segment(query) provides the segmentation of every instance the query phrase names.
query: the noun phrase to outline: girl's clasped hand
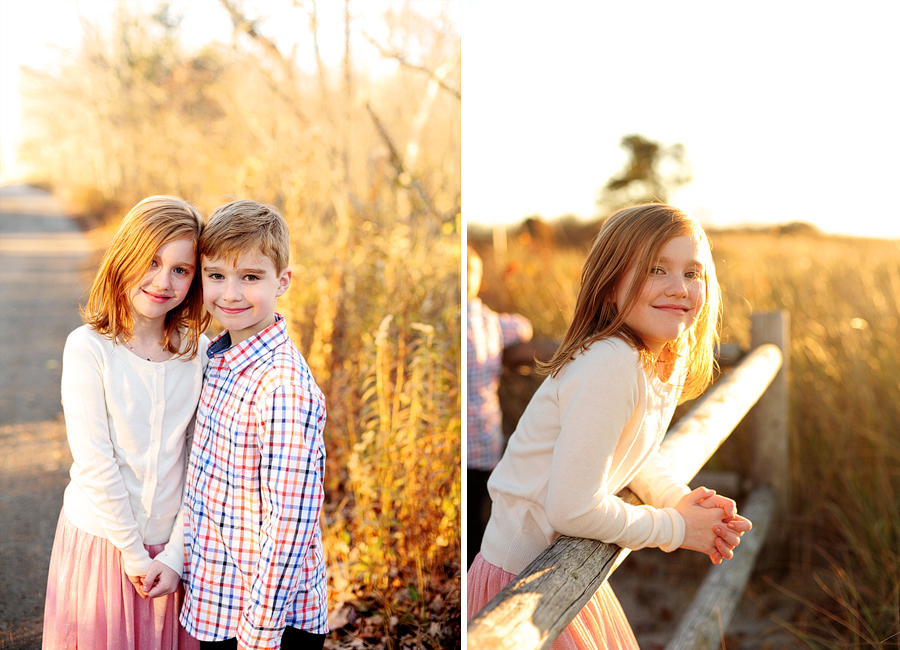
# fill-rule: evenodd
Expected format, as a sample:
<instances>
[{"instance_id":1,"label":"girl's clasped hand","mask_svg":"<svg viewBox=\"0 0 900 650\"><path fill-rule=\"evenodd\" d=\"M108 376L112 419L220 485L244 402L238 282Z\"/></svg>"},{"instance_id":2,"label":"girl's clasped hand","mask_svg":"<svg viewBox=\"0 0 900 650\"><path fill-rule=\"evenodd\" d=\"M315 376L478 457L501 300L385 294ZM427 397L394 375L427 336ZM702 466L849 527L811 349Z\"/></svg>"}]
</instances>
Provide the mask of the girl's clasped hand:
<instances>
[{"instance_id":1,"label":"girl's clasped hand","mask_svg":"<svg viewBox=\"0 0 900 650\"><path fill-rule=\"evenodd\" d=\"M128 576L129 581L133 584L139 596L144 599L157 597L175 593L180 584L181 578L179 574L158 560L153 560L146 576Z\"/></svg>"},{"instance_id":2,"label":"girl's clasped hand","mask_svg":"<svg viewBox=\"0 0 900 650\"><path fill-rule=\"evenodd\" d=\"M714 490L703 487L699 487L680 499L675 508L685 520L686 533L682 548L707 554L715 565L733 557L735 548L740 544L741 535L752 528L750 520L737 514L736 504L733 500L716 494Z\"/></svg>"}]
</instances>

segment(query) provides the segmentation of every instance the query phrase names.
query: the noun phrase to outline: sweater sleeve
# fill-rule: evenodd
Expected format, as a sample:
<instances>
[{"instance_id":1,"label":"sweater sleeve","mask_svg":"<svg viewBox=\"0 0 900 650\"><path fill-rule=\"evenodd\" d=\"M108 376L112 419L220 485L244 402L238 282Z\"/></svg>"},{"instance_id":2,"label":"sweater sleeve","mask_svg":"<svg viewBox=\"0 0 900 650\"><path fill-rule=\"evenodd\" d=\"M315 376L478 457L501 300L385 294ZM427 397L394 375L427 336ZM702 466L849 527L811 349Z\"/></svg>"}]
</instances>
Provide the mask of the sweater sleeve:
<instances>
[{"instance_id":1,"label":"sweater sleeve","mask_svg":"<svg viewBox=\"0 0 900 650\"><path fill-rule=\"evenodd\" d=\"M185 564L184 537L184 515L183 492L182 495L182 505L175 519L169 541L163 550L155 558L182 576ZM187 466L189 462L196 421L196 411L185 432L185 462L184 475L187 476ZM201 366L204 373L208 363L207 351L210 340L202 333L199 338L198 351L198 356L201 362Z\"/></svg>"},{"instance_id":2,"label":"sweater sleeve","mask_svg":"<svg viewBox=\"0 0 900 650\"><path fill-rule=\"evenodd\" d=\"M72 479L87 497L108 538L121 551L126 575L145 575L152 560L143 545L139 528L134 516L125 482L119 468L110 434L104 384L105 351L100 342L85 328L80 328L70 335L64 348L61 390L68 440L73 458Z\"/></svg>"},{"instance_id":3,"label":"sweater sleeve","mask_svg":"<svg viewBox=\"0 0 900 650\"><path fill-rule=\"evenodd\" d=\"M159 561L176 572L181 578L183 575L185 562L184 539L184 508L182 507L176 516L169 541L164 548L154 559Z\"/></svg>"},{"instance_id":4,"label":"sweater sleeve","mask_svg":"<svg viewBox=\"0 0 900 650\"><path fill-rule=\"evenodd\" d=\"M184 572L185 560L184 527L184 505L183 501L184 495L182 490L182 504L175 518L169 540L162 551L154 558L173 570L182 577ZM185 465L186 467L189 461L193 435L195 426L195 417L188 426L185 435L186 452L185 457ZM185 467L185 476L187 472Z\"/></svg>"},{"instance_id":5,"label":"sweater sleeve","mask_svg":"<svg viewBox=\"0 0 900 650\"><path fill-rule=\"evenodd\" d=\"M570 368L560 380L558 390L561 429L553 454L546 506L548 521L555 530L565 535L595 539L633 549L656 546L668 551L678 547L683 540L684 524L680 515L671 508L660 509L650 506L632 506L606 491L615 451L622 432L628 427L640 427L645 402L640 365L635 353L623 348L614 348L614 353L603 357L603 365L597 365L593 357L584 357Z\"/></svg>"},{"instance_id":6,"label":"sweater sleeve","mask_svg":"<svg viewBox=\"0 0 900 650\"><path fill-rule=\"evenodd\" d=\"M658 508L672 507L686 494L690 493L690 488L672 474L671 467L656 449L651 456L632 481L629 486L641 500Z\"/></svg>"}]
</instances>

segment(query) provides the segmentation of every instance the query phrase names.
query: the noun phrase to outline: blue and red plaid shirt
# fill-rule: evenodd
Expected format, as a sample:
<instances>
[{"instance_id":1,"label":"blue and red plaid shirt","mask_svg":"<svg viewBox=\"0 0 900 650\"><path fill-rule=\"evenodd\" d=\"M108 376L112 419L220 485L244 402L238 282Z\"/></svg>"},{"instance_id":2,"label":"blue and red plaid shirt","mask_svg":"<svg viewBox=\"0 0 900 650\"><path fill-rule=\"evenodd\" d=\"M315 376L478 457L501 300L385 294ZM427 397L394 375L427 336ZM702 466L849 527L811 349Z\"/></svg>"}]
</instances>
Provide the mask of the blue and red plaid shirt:
<instances>
[{"instance_id":1,"label":"blue and red plaid shirt","mask_svg":"<svg viewBox=\"0 0 900 650\"><path fill-rule=\"evenodd\" d=\"M279 648L284 628L290 626L313 633L327 632L327 602L325 568L319 521L324 495L324 449L323 430L326 418L325 401L305 361L287 335L284 319L278 314L274 325L232 347L227 331L209 344L209 360L198 410L185 491L185 598L180 619L187 632L204 642L236 638L245 648L258 650Z\"/></svg>"},{"instance_id":2,"label":"blue and red plaid shirt","mask_svg":"<svg viewBox=\"0 0 900 650\"><path fill-rule=\"evenodd\" d=\"M489 470L494 468L501 456L503 445L503 436L501 426L501 414L498 391L502 367L503 349L517 343L530 341L532 334L532 325L528 319L518 314L496 313L483 304L480 299L476 298L467 302L467 467L472 469Z\"/></svg>"}]
</instances>

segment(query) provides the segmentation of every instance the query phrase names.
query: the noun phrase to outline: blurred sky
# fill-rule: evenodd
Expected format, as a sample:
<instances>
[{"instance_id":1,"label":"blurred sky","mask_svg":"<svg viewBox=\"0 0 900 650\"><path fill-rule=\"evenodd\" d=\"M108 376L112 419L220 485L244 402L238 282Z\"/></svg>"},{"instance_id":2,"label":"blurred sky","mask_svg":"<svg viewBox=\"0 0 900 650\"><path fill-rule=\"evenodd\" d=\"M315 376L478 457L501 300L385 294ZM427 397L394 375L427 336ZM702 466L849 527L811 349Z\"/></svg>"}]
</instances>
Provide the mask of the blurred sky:
<instances>
[{"instance_id":1,"label":"blurred sky","mask_svg":"<svg viewBox=\"0 0 900 650\"><path fill-rule=\"evenodd\" d=\"M44 70L65 61L80 43L82 33L81 20L87 20L107 34L120 0L0 0L0 156L0 183L15 182L23 173L15 154L21 126L21 104L18 94L20 65ZM243 0L242 5L248 18L265 17L261 27L262 34L275 38L283 52L289 52L295 44L298 64L309 71L315 70L314 52L306 12L292 6L292 0ZM230 16L218 0L172 0L170 4L174 15L182 15L182 42L190 48L196 48L215 40L227 43L234 37ZM324 0L317 3L319 46L323 61L330 66L339 65L343 56L344 2L335 0ZM353 27L357 34L363 30L383 44L388 40L382 14L390 5L399 6L399 0L354 0L351 4ZM382 74L395 68L396 61L383 59L372 46L360 47L358 39L352 54L356 63L364 62L370 74ZM443 0L415 0L415 9L422 13L439 13L446 4ZM128 0L127 4L152 12L163 3L159 0ZM450 19L458 21L460 2L450 2Z\"/></svg>"},{"instance_id":2,"label":"blurred sky","mask_svg":"<svg viewBox=\"0 0 900 650\"><path fill-rule=\"evenodd\" d=\"M578 0L463 0L461 29L464 57L463 146L464 218L478 223L516 222L535 213L549 219L568 213L592 218L599 189L627 160L618 141L633 132L665 144L684 143L695 181L671 197L671 202L692 212L708 225L810 221L826 232L900 238L900 208L892 196L900 175L900 95L896 90L900 64L900 39L896 39L900 3L878 0L844 3L797 0L793 2L582 2ZM108 24L117 0L0 0L0 182L14 180L19 173L14 154L19 129L18 66L45 68L63 59L80 42L80 16L101 25ZM248 15L269 15L263 30L286 45L297 40L299 61L313 62L304 12L292 9L290 0L244 0ZM218 0L173 0L173 8L184 15L183 34L188 46L233 38L230 20ZM343 1L319 0L320 46L327 63L340 61ZM354 0L352 10L374 17L363 26L376 37L385 2ZM440 2L415 0L415 5L440 8ZM130 0L130 4L157 5L156 0Z\"/></svg>"},{"instance_id":3,"label":"blurred sky","mask_svg":"<svg viewBox=\"0 0 900 650\"><path fill-rule=\"evenodd\" d=\"M829 233L900 238L900 204L894 196L900 186L900 38L900 3L864 0L860 2L620 2L464 0L462 16L463 67L463 216L471 223L513 223L535 213L549 219L568 213L591 218L600 187L622 168L627 156L618 144L623 135L636 133L665 144L684 143L695 181L669 200L709 225L810 222Z\"/></svg>"}]
</instances>

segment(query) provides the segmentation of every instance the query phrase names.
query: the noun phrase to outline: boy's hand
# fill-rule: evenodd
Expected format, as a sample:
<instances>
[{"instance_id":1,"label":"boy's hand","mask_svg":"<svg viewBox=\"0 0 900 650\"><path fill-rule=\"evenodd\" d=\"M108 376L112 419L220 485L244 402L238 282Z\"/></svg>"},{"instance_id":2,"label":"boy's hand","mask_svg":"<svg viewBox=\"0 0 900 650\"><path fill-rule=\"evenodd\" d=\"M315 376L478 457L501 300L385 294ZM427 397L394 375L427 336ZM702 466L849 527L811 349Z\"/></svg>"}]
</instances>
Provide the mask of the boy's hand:
<instances>
[{"instance_id":1,"label":"boy's hand","mask_svg":"<svg viewBox=\"0 0 900 650\"><path fill-rule=\"evenodd\" d=\"M154 560L151 565L143 581L142 588L147 597L152 598L174 593L180 582L180 576L173 570L161 562Z\"/></svg>"},{"instance_id":2,"label":"boy's hand","mask_svg":"<svg viewBox=\"0 0 900 650\"><path fill-rule=\"evenodd\" d=\"M139 596L143 599L147 599L147 595L143 589L143 576L132 576L126 574L126 576L130 582L131 582Z\"/></svg>"}]
</instances>

